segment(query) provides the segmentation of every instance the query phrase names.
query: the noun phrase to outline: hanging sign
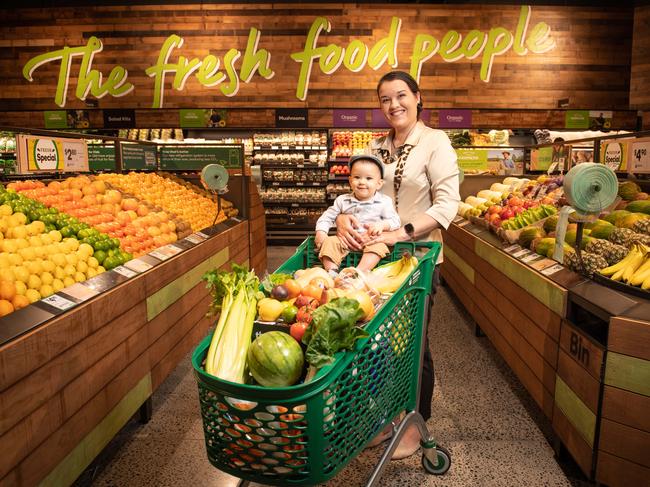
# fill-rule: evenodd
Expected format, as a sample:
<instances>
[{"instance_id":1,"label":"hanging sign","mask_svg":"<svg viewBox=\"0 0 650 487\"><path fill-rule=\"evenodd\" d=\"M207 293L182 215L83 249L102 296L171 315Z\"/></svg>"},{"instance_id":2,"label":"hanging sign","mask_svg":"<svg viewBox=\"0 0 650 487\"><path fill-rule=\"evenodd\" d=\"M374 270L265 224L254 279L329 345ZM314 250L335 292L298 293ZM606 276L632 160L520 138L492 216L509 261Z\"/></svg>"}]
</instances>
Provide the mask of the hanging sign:
<instances>
[{"instance_id":1,"label":"hanging sign","mask_svg":"<svg viewBox=\"0 0 650 487\"><path fill-rule=\"evenodd\" d=\"M104 128L131 128L135 127L136 121L135 114L135 110L131 109L113 109L109 110L103 110Z\"/></svg>"},{"instance_id":2,"label":"hanging sign","mask_svg":"<svg viewBox=\"0 0 650 487\"><path fill-rule=\"evenodd\" d=\"M20 168L20 172L24 174L32 172L81 172L88 171L88 154L85 140L33 136L21 134L17 136L18 142L18 161Z\"/></svg>"},{"instance_id":3,"label":"hanging sign","mask_svg":"<svg viewBox=\"0 0 650 487\"><path fill-rule=\"evenodd\" d=\"M308 113L307 109L297 108L299 109L275 109L275 126L279 128L304 128L308 127Z\"/></svg>"},{"instance_id":4,"label":"hanging sign","mask_svg":"<svg viewBox=\"0 0 650 487\"><path fill-rule=\"evenodd\" d=\"M46 129L55 129L68 128L67 115L66 110L57 110L53 111L44 111L44 124Z\"/></svg>"},{"instance_id":5,"label":"hanging sign","mask_svg":"<svg viewBox=\"0 0 650 487\"><path fill-rule=\"evenodd\" d=\"M590 124L589 116L590 112L586 110L568 110L565 114L565 128L578 129L585 129L589 128Z\"/></svg>"},{"instance_id":6,"label":"hanging sign","mask_svg":"<svg viewBox=\"0 0 650 487\"><path fill-rule=\"evenodd\" d=\"M359 128L366 127L366 110L359 110L335 109L333 112L333 127L338 128Z\"/></svg>"},{"instance_id":7,"label":"hanging sign","mask_svg":"<svg viewBox=\"0 0 650 487\"><path fill-rule=\"evenodd\" d=\"M462 110L440 109L438 119L440 129L441 128L471 128L472 122L472 114L471 110Z\"/></svg>"},{"instance_id":8,"label":"hanging sign","mask_svg":"<svg viewBox=\"0 0 650 487\"><path fill-rule=\"evenodd\" d=\"M120 145L122 164L122 168L128 170L156 170L156 146L132 143L122 143Z\"/></svg>"},{"instance_id":9,"label":"hanging sign","mask_svg":"<svg viewBox=\"0 0 650 487\"><path fill-rule=\"evenodd\" d=\"M199 170L208 164L220 164L227 168L238 169L242 168L243 155L241 146L206 146L180 145L179 144L160 146L160 168L166 170Z\"/></svg>"}]
</instances>

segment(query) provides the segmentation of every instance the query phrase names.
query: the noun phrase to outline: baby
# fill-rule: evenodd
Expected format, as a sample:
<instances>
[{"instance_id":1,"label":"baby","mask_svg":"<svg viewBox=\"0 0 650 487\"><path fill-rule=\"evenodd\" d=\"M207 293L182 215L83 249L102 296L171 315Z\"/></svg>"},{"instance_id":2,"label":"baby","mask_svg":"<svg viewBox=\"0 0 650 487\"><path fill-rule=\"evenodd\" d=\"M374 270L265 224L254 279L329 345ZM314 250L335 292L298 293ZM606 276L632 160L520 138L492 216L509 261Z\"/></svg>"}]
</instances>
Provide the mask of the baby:
<instances>
[{"instance_id":1,"label":"baby","mask_svg":"<svg viewBox=\"0 0 650 487\"><path fill-rule=\"evenodd\" d=\"M359 232L367 232L371 236L378 236L384 231L390 231L398 229L401 225L399 217L394 208L392 199L379 191L383 185L383 164L377 156L363 154L351 157L349 163L350 172L349 181L352 193L338 196L331 207L326 210L317 221L315 241L316 247L320 249L319 257L326 271L334 274L349 251L348 247L336 236L328 236L329 229L335 225L335 220L339 214L351 214L355 216L360 224ZM374 268L380 260L388 254L389 250L386 244L379 243L364 245L362 257L357 267L360 270L368 271Z\"/></svg>"}]
</instances>

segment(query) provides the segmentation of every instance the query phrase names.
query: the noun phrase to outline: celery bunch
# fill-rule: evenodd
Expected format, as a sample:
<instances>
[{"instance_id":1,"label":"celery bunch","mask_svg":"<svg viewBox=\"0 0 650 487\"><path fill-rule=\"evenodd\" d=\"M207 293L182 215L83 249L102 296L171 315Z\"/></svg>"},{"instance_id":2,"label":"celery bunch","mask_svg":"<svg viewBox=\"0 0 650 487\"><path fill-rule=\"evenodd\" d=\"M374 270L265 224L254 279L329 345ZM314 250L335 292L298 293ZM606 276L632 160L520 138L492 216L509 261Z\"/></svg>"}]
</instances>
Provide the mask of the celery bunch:
<instances>
[{"instance_id":1,"label":"celery bunch","mask_svg":"<svg viewBox=\"0 0 650 487\"><path fill-rule=\"evenodd\" d=\"M248 349L251 343L252 329L256 313L257 295L259 284L259 280L255 274L244 267L233 263L230 272L215 270L207 272L202 278L207 281L213 300L210 307L212 312L220 312L219 317L207 355L205 365L206 372L221 379L244 384L246 375L246 360Z\"/></svg>"}]
</instances>

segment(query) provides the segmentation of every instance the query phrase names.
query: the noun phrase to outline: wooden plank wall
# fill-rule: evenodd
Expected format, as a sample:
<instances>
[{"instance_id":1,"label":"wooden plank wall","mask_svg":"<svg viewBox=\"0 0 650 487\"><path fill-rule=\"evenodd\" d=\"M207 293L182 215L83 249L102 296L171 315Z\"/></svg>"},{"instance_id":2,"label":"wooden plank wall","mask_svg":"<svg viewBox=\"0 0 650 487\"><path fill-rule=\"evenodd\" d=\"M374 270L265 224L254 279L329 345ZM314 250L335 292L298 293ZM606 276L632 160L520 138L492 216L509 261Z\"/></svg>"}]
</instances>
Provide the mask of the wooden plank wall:
<instances>
[{"instance_id":1,"label":"wooden plank wall","mask_svg":"<svg viewBox=\"0 0 650 487\"><path fill-rule=\"evenodd\" d=\"M253 181L249 179L249 218L248 216L249 225L250 267L255 270L257 275L262 278L267 268L266 222L265 211L256 185ZM270 272L275 269L269 269Z\"/></svg>"},{"instance_id":2,"label":"wooden plank wall","mask_svg":"<svg viewBox=\"0 0 650 487\"><path fill-rule=\"evenodd\" d=\"M134 278L0 348L0 451L0 485L36 485L47 478L50 485L69 485L139 406L162 382L189 350L205 336L211 323L205 316L210 299L204 282L198 282L185 293L170 292L165 299L165 310L153 317L147 301L191 270L203 265L226 265L230 261L242 264L249 261L248 247L239 244L247 239L247 224L243 223L160 265L153 271ZM130 412L110 429L105 425L107 417L115 424L114 413L126 400L132 401ZM134 389L140 393L132 399ZM183 276L181 284L188 285Z\"/></svg>"},{"instance_id":3,"label":"wooden plank wall","mask_svg":"<svg viewBox=\"0 0 650 487\"><path fill-rule=\"evenodd\" d=\"M650 6L640 6L635 8L634 21L634 30L632 50L631 76L630 89L630 104L631 108L645 109L650 109ZM644 117L644 125L650 128L650 113L646 113Z\"/></svg>"},{"instance_id":4,"label":"wooden plank wall","mask_svg":"<svg viewBox=\"0 0 650 487\"><path fill-rule=\"evenodd\" d=\"M266 81L256 74L249 83L241 83L239 93L230 99L221 94L219 87L204 88L191 76L183 91L172 90L168 79L164 99L166 108L191 107L257 108L292 107L327 108L376 107L376 79L391 68L385 65L374 72L368 65L355 74L342 67L330 75L323 75L316 62L311 74L309 95L304 103L294 96L300 67L289 55L303 50L308 30L316 16L325 16L331 23L332 31L321 35L319 47L334 42L345 47L355 38L371 46L388 33L392 16L399 16L402 22L397 51L398 69L409 70L416 34L429 34L440 40L449 29L465 35L472 29L487 30L500 25L514 32L521 8L515 5L415 5L405 8L389 4L203 4L176 5L92 6L0 10L0 18L4 19L0 40L3 55L0 59L0 105L5 111L54 109L54 90L60 66L51 62L36 69L33 84L22 78L22 67L29 58L60 47L85 45L91 34L101 38L105 49L94 57L93 65L107 76L114 65L124 66L137 89L122 98L105 97L98 101L101 108L149 108L152 104L153 81L144 71L156 62L162 43L171 34L181 35L186 42L169 57L174 63L180 55L202 58L210 53L221 58L230 47L244 51L250 28L255 27L262 32L258 48L270 50L274 77ZM550 25L557 47L548 53L519 56L511 50L495 59L489 84L479 80L481 57L446 63L437 55L424 64L420 79L425 107L555 109L559 99L569 98L571 108L629 109L630 73L634 9L619 6L605 7L532 6L530 28L542 20ZM66 108L86 108L85 103L74 98L79 59L74 61Z\"/></svg>"}]
</instances>

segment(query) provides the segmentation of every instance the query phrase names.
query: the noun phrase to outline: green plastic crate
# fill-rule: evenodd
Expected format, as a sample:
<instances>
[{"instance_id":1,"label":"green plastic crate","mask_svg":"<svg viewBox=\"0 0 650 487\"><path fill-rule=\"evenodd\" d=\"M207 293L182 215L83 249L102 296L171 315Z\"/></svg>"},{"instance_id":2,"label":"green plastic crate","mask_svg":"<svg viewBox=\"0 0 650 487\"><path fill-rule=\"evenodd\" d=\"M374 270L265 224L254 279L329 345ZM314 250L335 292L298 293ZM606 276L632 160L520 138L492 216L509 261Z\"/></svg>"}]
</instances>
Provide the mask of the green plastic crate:
<instances>
[{"instance_id":1,"label":"green plastic crate","mask_svg":"<svg viewBox=\"0 0 650 487\"><path fill-rule=\"evenodd\" d=\"M397 243L387 261L398 260L405 249L418 256L419 264L402 286L382 307L366 326L369 337L357 341L353 351L338 353L334 363L320 370L312 382L284 388L271 388L233 383L215 378L204 371L202 365L212 337L208 335L193 352L192 361L197 380L208 458L215 467L242 479L270 485L312 485L324 482L335 476L382 428L400 412L416 410L418 378L420 371L426 296L430 293L433 270L441 245L434 242ZM295 253L277 271L290 272L320 264L311 237L299 246ZM360 258L360 253L350 253L342 266L355 266Z\"/></svg>"}]
</instances>

